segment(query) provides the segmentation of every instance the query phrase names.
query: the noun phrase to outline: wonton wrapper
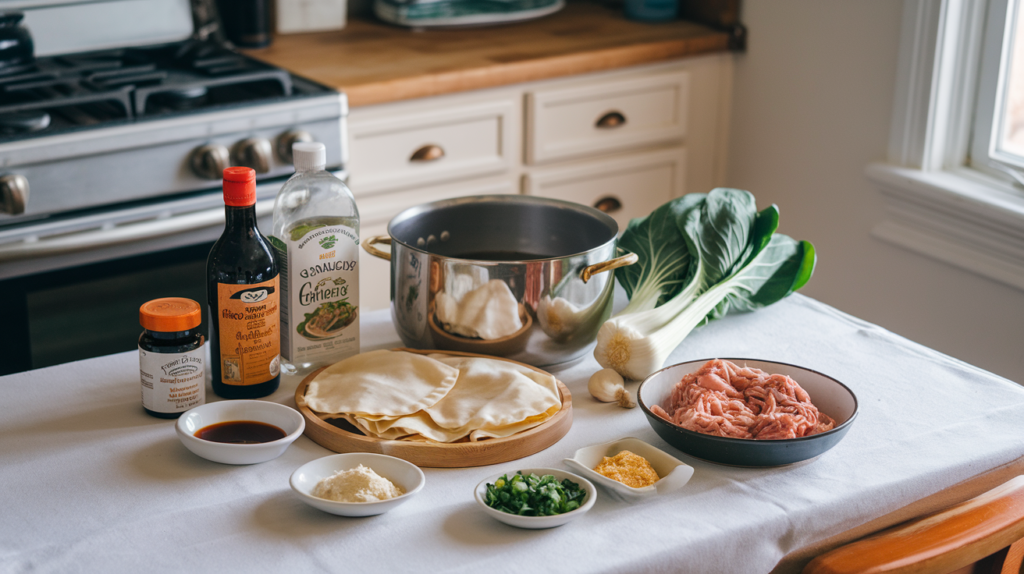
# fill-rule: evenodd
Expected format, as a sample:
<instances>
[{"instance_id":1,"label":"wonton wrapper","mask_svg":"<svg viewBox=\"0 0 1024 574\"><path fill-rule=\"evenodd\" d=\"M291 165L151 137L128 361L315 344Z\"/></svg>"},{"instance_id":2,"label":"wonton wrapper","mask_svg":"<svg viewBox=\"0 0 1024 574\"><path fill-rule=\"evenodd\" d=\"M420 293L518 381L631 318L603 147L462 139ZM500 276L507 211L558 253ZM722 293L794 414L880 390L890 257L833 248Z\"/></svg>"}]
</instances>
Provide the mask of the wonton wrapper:
<instances>
[{"instance_id":1,"label":"wonton wrapper","mask_svg":"<svg viewBox=\"0 0 1024 574\"><path fill-rule=\"evenodd\" d=\"M372 416L399 417L420 411L436 403L452 389L459 375L458 369L433 359L412 353L379 350L353 356L326 368L310 383L304 398L305 404L313 411L329 414L360 413Z\"/></svg>"},{"instance_id":2,"label":"wonton wrapper","mask_svg":"<svg viewBox=\"0 0 1024 574\"><path fill-rule=\"evenodd\" d=\"M561 404L557 381L554 377L514 363L485 358L461 357L432 354L430 357L458 369L459 374L457 383L445 397L424 410L439 427L447 429L478 429L497 428L522 422L531 417L537 416Z\"/></svg>"},{"instance_id":3,"label":"wonton wrapper","mask_svg":"<svg viewBox=\"0 0 1024 574\"><path fill-rule=\"evenodd\" d=\"M555 415L561 409L561 397L554 377L514 363L493 359L433 354L426 356L403 352L376 351L345 360L329 368L311 382L305 398L307 404L325 419L342 418L366 435L386 440L454 442L468 437L470 441L506 437L540 425ZM366 398L367 389L359 385L375 386L387 372L385 387L374 394L373 399L393 400L393 394L405 394L405 389L427 388L426 380L418 380L427 371L407 369L410 356L423 360L413 362L422 369L433 363L439 369L450 369L456 375L442 397L430 404L411 412L412 402L402 408L408 412L399 414L395 408L389 413ZM333 407L358 404L358 409L325 412L316 407L330 400ZM318 395L311 400L311 393L319 380ZM352 360L366 355L376 355L359 362ZM324 379L322 374L333 371L332 377ZM358 401L350 399L354 393Z\"/></svg>"},{"instance_id":4,"label":"wonton wrapper","mask_svg":"<svg viewBox=\"0 0 1024 574\"><path fill-rule=\"evenodd\" d=\"M524 326L519 314L519 304L509 288L503 281L495 279L489 281L467 293L459 300L444 292L439 293L435 300L436 308L436 317L448 332L468 337L476 337L486 340L498 339L516 333Z\"/></svg>"},{"instance_id":5,"label":"wonton wrapper","mask_svg":"<svg viewBox=\"0 0 1024 574\"><path fill-rule=\"evenodd\" d=\"M389 440L425 440L447 443L458 441L468 436L472 442L488 438L503 438L543 424L558 412L560 405L553 407L547 411L513 424L481 428L474 428L468 425L458 429L445 429L440 427L423 411L390 421L368 421L355 417L343 417L368 436Z\"/></svg>"}]
</instances>

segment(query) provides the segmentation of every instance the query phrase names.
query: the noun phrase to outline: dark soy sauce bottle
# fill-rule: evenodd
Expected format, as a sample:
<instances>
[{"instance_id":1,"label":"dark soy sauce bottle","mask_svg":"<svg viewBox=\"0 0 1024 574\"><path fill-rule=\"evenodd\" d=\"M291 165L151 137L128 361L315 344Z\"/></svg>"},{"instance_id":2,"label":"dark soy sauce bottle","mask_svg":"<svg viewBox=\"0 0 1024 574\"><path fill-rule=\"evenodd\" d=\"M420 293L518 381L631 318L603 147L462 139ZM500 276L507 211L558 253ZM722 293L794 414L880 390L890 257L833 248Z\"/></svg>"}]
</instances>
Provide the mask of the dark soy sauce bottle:
<instances>
[{"instance_id":1,"label":"dark soy sauce bottle","mask_svg":"<svg viewBox=\"0 0 1024 574\"><path fill-rule=\"evenodd\" d=\"M270 243L258 230L255 209L255 171L246 167L229 167L222 172L226 220L225 231L214 245L208 258L207 273L212 383L214 392L221 397L233 399L264 397L278 389L280 381L280 305L279 270Z\"/></svg>"}]
</instances>

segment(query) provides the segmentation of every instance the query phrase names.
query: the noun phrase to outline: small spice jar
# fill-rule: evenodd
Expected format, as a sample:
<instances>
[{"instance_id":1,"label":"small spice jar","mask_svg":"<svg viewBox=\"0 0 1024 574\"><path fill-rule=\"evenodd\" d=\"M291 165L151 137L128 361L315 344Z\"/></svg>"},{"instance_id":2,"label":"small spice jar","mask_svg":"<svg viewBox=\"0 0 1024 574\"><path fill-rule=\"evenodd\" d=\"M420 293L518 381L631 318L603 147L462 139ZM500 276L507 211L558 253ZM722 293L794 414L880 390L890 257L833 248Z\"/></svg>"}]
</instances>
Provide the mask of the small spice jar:
<instances>
[{"instance_id":1,"label":"small spice jar","mask_svg":"<svg viewBox=\"0 0 1024 574\"><path fill-rule=\"evenodd\" d=\"M163 298L150 301L140 307L140 322L144 330L139 339L140 375L141 379L143 408L150 415L161 418L176 418L189 409L205 403L206 380L204 338L198 329L201 322L201 306L196 302L186 298Z\"/></svg>"}]
</instances>

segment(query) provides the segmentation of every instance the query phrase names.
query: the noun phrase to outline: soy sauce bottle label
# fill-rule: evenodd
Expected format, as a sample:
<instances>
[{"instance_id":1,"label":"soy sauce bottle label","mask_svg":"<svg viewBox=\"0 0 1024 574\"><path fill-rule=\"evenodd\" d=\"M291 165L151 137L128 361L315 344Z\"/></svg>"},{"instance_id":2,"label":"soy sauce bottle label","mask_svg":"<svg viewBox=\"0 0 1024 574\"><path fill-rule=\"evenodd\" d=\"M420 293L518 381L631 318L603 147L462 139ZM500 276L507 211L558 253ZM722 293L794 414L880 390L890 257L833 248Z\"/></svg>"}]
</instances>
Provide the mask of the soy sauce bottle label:
<instances>
[{"instance_id":1,"label":"soy sauce bottle label","mask_svg":"<svg viewBox=\"0 0 1024 574\"><path fill-rule=\"evenodd\" d=\"M280 372L280 336L279 275L268 281L255 284L217 284L220 333L220 357L211 358L220 362L222 382L229 385L244 386L259 384L277 377Z\"/></svg>"}]
</instances>

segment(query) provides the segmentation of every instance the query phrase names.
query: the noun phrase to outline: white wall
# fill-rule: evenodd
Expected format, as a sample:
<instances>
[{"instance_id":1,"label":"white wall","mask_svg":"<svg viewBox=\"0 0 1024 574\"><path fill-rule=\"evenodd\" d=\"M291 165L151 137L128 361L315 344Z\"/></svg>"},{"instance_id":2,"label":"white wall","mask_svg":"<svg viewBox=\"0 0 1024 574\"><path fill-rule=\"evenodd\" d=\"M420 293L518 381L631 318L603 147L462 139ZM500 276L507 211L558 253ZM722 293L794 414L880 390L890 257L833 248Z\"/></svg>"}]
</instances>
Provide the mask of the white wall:
<instances>
[{"instance_id":1,"label":"white wall","mask_svg":"<svg viewBox=\"0 0 1024 574\"><path fill-rule=\"evenodd\" d=\"M947 354L1024 384L1024 292L885 243L869 235L872 228L886 217L880 194L862 174L866 163L885 160L894 88L902 2L895 0L743 0L743 21L750 29L748 52L736 56L727 184L754 192L761 207L776 202L781 210L780 232L815 243L819 257L816 273L802 293Z\"/></svg>"}]
</instances>

